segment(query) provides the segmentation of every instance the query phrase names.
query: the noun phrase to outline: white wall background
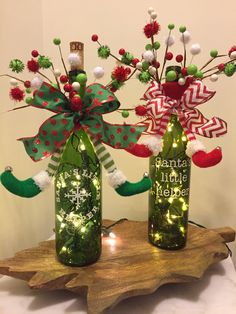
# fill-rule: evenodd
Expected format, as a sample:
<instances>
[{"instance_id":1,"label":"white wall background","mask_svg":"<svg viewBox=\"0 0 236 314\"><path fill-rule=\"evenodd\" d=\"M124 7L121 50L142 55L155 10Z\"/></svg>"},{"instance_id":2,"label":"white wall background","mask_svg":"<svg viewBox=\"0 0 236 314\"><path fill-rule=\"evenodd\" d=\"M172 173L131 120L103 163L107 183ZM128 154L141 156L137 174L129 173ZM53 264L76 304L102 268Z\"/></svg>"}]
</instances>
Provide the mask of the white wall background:
<instances>
[{"instance_id":1,"label":"white wall background","mask_svg":"<svg viewBox=\"0 0 236 314\"><path fill-rule=\"evenodd\" d=\"M224 2L212 0L152 1L141 0L137 1L110 1L104 0L94 1L24 0L1 0L0 21L0 73L9 73L8 65L11 58L20 58L26 61L30 56L31 50L36 49L41 53L52 57L56 67L61 66L57 49L52 43L53 37L61 37L65 60L69 52L69 42L75 40L85 42L85 68L89 76L89 82L93 80L91 73L93 68L98 65L104 66L108 74L102 82L107 83L114 64L114 60L102 61L96 56L97 45L90 40L92 33L98 33L101 43L108 44L115 54L122 47L140 56L147 42L141 30L148 20L147 9L150 5L156 9L162 29L158 39L163 42L169 23L187 26L192 36L192 43L200 42L203 52L194 61L201 66L208 60L209 51L216 47L220 53L225 53L235 43L235 19L236 1L230 0ZM219 145L223 148L224 158L221 164L213 168L205 169L192 168L190 219L211 228L226 226L230 226L236 229L236 218L235 201L236 189L235 148L236 126L235 122L236 112L235 102L236 94L236 76L232 78L223 77L216 83L207 82L208 87L217 90L217 95L210 101L199 109L207 116L219 116L228 122L228 133L224 138L215 140L202 140L209 150ZM54 211L53 188L32 199L22 199L10 194L0 185L0 258L11 256L18 250L34 245L50 236L54 225ZM13 166L15 175L24 179L47 167L47 161L33 163L24 151L23 145L15 140L19 137L35 135L39 126L49 113L34 109L27 109L9 113L3 113L14 107L8 96L9 86L8 79L1 78L0 107L0 170L7 165ZM124 217L135 220L147 220L147 193L129 198L121 198L110 188L104 177L103 198L103 218L117 219ZM130 180L138 180L148 168L148 160L139 159L120 151L112 151L114 158ZM145 89L139 82L133 80L117 94L124 107L131 107L137 104ZM124 122L118 114L111 114L110 122ZM176 44L175 52L181 51L182 45ZM235 243L231 247L236 256L236 247ZM176 29L175 36L180 36ZM29 77L26 72L25 78Z\"/></svg>"}]
</instances>

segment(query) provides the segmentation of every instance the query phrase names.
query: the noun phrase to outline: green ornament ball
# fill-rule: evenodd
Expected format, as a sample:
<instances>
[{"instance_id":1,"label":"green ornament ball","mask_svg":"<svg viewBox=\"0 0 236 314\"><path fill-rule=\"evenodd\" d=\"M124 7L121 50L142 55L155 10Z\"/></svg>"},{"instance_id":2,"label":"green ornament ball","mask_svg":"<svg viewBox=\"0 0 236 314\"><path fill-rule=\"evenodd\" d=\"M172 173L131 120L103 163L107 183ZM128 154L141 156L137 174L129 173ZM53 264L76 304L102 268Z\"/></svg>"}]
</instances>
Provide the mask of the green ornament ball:
<instances>
[{"instance_id":1,"label":"green ornament ball","mask_svg":"<svg viewBox=\"0 0 236 314\"><path fill-rule=\"evenodd\" d=\"M59 38L55 38L54 37L53 42L55 45L60 45L61 43L61 39Z\"/></svg>"},{"instance_id":2,"label":"green ornament ball","mask_svg":"<svg viewBox=\"0 0 236 314\"><path fill-rule=\"evenodd\" d=\"M214 49L210 51L210 56L213 58L217 57L218 53L219 52L215 49Z\"/></svg>"},{"instance_id":3,"label":"green ornament ball","mask_svg":"<svg viewBox=\"0 0 236 314\"><path fill-rule=\"evenodd\" d=\"M177 78L177 73L175 71L171 70L172 71L168 71L166 75L166 81L169 82L175 81Z\"/></svg>"},{"instance_id":4,"label":"green ornament ball","mask_svg":"<svg viewBox=\"0 0 236 314\"><path fill-rule=\"evenodd\" d=\"M127 110L123 110L122 113L122 117L125 118L129 117L129 112Z\"/></svg>"},{"instance_id":5,"label":"green ornament ball","mask_svg":"<svg viewBox=\"0 0 236 314\"><path fill-rule=\"evenodd\" d=\"M195 75L197 73L198 69L196 65L194 64L190 64L187 68L187 73L190 75Z\"/></svg>"},{"instance_id":6,"label":"green ornament ball","mask_svg":"<svg viewBox=\"0 0 236 314\"><path fill-rule=\"evenodd\" d=\"M160 44L157 40L155 43L154 41L153 47L156 51L157 50L160 48Z\"/></svg>"},{"instance_id":7,"label":"green ornament ball","mask_svg":"<svg viewBox=\"0 0 236 314\"><path fill-rule=\"evenodd\" d=\"M204 77L203 76L203 72L199 71L198 70L195 74L195 77L200 78Z\"/></svg>"},{"instance_id":8,"label":"green ornament ball","mask_svg":"<svg viewBox=\"0 0 236 314\"><path fill-rule=\"evenodd\" d=\"M145 72L149 67L150 65L149 62L145 61L144 61L142 63L142 68Z\"/></svg>"},{"instance_id":9,"label":"green ornament ball","mask_svg":"<svg viewBox=\"0 0 236 314\"><path fill-rule=\"evenodd\" d=\"M169 30L173 30L175 27L175 25L173 24L169 24L168 27Z\"/></svg>"},{"instance_id":10,"label":"green ornament ball","mask_svg":"<svg viewBox=\"0 0 236 314\"><path fill-rule=\"evenodd\" d=\"M76 81L82 86L86 84L87 80L87 75L85 73L81 73L76 76Z\"/></svg>"},{"instance_id":11,"label":"green ornament ball","mask_svg":"<svg viewBox=\"0 0 236 314\"><path fill-rule=\"evenodd\" d=\"M180 26L179 29L180 32L183 33L186 31L186 26Z\"/></svg>"},{"instance_id":12,"label":"green ornament ball","mask_svg":"<svg viewBox=\"0 0 236 314\"><path fill-rule=\"evenodd\" d=\"M33 100L33 98L31 97L27 97L26 96L25 101L27 104L31 104Z\"/></svg>"},{"instance_id":13,"label":"green ornament ball","mask_svg":"<svg viewBox=\"0 0 236 314\"><path fill-rule=\"evenodd\" d=\"M145 47L145 50L152 50L153 48L151 44L147 44Z\"/></svg>"}]
</instances>

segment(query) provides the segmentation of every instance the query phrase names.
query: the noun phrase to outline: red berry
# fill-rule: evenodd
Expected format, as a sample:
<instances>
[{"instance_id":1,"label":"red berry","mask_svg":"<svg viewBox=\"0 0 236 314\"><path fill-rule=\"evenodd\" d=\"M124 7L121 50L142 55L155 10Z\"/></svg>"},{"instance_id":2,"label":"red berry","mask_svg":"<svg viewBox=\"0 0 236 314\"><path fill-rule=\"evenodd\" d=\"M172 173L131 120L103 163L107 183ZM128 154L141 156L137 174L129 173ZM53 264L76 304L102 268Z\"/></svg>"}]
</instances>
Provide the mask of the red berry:
<instances>
[{"instance_id":1,"label":"red berry","mask_svg":"<svg viewBox=\"0 0 236 314\"><path fill-rule=\"evenodd\" d=\"M82 102L81 98L78 96L74 96L71 100L71 109L74 111L80 111L82 108L83 103Z\"/></svg>"},{"instance_id":2,"label":"red berry","mask_svg":"<svg viewBox=\"0 0 236 314\"><path fill-rule=\"evenodd\" d=\"M34 57L38 57L39 54L37 50L33 50L31 53L32 56Z\"/></svg>"},{"instance_id":3,"label":"red berry","mask_svg":"<svg viewBox=\"0 0 236 314\"><path fill-rule=\"evenodd\" d=\"M130 68L126 68L125 70L128 75L131 73L131 69Z\"/></svg>"},{"instance_id":4,"label":"red berry","mask_svg":"<svg viewBox=\"0 0 236 314\"><path fill-rule=\"evenodd\" d=\"M181 72L183 76L185 76L189 73L187 73L187 68L185 67L181 69Z\"/></svg>"},{"instance_id":5,"label":"red berry","mask_svg":"<svg viewBox=\"0 0 236 314\"><path fill-rule=\"evenodd\" d=\"M98 39L98 35L97 34L93 34L91 38L92 40L92 41L96 42Z\"/></svg>"},{"instance_id":6,"label":"red berry","mask_svg":"<svg viewBox=\"0 0 236 314\"><path fill-rule=\"evenodd\" d=\"M64 84L68 82L68 77L65 75L61 75L60 78L60 82Z\"/></svg>"},{"instance_id":7,"label":"red berry","mask_svg":"<svg viewBox=\"0 0 236 314\"><path fill-rule=\"evenodd\" d=\"M160 66L160 62L159 62L155 60L152 62L152 64L155 68L159 68Z\"/></svg>"},{"instance_id":8,"label":"red berry","mask_svg":"<svg viewBox=\"0 0 236 314\"><path fill-rule=\"evenodd\" d=\"M176 58L176 62L180 62L179 63L183 61L183 56L181 55L177 55Z\"/></svg>"},{"instance_id":9,"label":"red berry","mask_svg":"<svg viewBox=\"0 0 236 314\"><path fill-rule=\"evenodd\" d=\"M218 69L221 71L223 71L225 67L225 65L226 64L222 63L218 65Z\"/></svg>"},{"instance_id":10,"label":"red berry","mask_svg":"<svg viewBox=\"0 0 236 314\"><path fill-rule=\"evenodd\" d=\"M165 57L167 61L168 60L172 60L173 56L173 53L169 52L167 52Z\"/></svg>"},{"instance_id":11,"label":"red berry","mask_svg":"<svg viewBox=\"0 0 236 314\"><path fill-rule=\"evenodd\" d=\"M132 63L135 67L136 65L139 61L139 59L138 58L134 58L132 61Z\"/></svg>"},{"instance_id":12,"label":"red berry","mask_svg":"<svg viewBox=\"0 0 236 314\"><path fill-rule=\"evenodd\" d=\"M117 91L117 88L113 87L110 87L110 91L114 93Z\"/></svg>"},{"instance_id":13,"label":"red berry","mask_svg":"<svg viewBox=\"0 0 236 314\"><path fill-rule=\"evenodd\" d=\"M119 48L119 53L120 55L124 55L125 53L125 49L121 48L120 50Z\"/></svg>"},{"instance_id":14,"label":"red berry","mask_svg":"<svg viewBox=\"0 0 236 314\"><path fill-rule=\"evenodd\" d=\"M69 94L69 98L71 99L78 93L74 90L71 90Z\"/></svg>"},{"instance_id":15,"label":"red berry","mask_svg":"<svg viewBox=\"0 0 236 314\"><path fill-rule=\"evenodd\" d=\"M28 80L24 82L24 84L25 88L29 88L31 85L30 80L29 82Z\"/></svg>"},{"instance_id":16,"label":"red berry","mask_svg":"<svg viewBox=\"0 0 236 314\"><path fill-rule=\"evenodd\" d=\"M64 87L65 92L70 92L72 89L72 85L70 84L65 84Z\"/></svg>"}]
</instances>

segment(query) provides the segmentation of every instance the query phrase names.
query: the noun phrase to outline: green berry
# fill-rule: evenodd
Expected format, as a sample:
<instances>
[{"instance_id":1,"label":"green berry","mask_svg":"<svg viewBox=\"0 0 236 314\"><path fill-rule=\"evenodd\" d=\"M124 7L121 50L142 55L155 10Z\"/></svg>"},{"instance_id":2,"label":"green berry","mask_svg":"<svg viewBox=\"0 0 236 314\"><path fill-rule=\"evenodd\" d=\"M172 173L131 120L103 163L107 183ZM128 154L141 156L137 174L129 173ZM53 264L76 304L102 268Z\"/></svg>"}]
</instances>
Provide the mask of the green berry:
<instances>
[{"instance_id":1,"label":"green berry","mask_svg":"<svg viewBox=\"0 0 236 314\"><path fill-rule=\"evenodd\" d=\"M84 86L85 85L87 81L87 77L85 73L81 73L76 76L76 81L82 86Z\"/></svg>"},{"instance_id":2,"label":"green berry","mask_svg":"<svg viewBox=\"0 0 236 314\"><path fill-rule=\"evenodd\" d=\"M157 40L155 43L154 41L153 47L156 51L157 50L160 48L160 44Z\"/></svg>"},{"instance_id":3,"label":"green berry","mask_svg":"<svg viewBox=\"0 0 236 314\"><path fill-rule=\"evenodd\" d=\"M180 26L179 29L180 32L183 33L186 31L186 27L184 26Z\"/></svg>"},{"instance_id":4,"label":"green berry","mask_svg":"<svg viewBox=\"0 0 236 314\"><path fill-rule=\"evenodd\" d=\"M138 78L140 81L140 82L144 83L148 83L150 81L151 77L150 73L146 71L144 71L140 73L138 77Z\"/></svg>"},{"instance_id":5,"label":"green berry","mask_svg":"<svg viewBox=\"0 0 236 314\"><path fill-rule=\"evenodd\" d=\"M173 30L175 27L175 25L173 24L169 24L168 27L169 30Z\"/></svg>"},{"instance_id":6,"label":"green berry","mask_svg":"<svg viewBox=\"0 0 236 314\"><path fill-rule=\"evenodd\" d=\"M147 44L145 47L145 50L152 50L153 48L151 44Z\"/></svg>"},{"instance_id":7,"label":"green berry","mask_svg":"<svg viewBox=\"0 0 236 314\"><path fill-rule=\"evenodd\" d=\"M149 67L150 65L149 62L145 61L144 61L142 63L142 68L145 72Z\"/></svg>"},{"instance_id":8,"label":"green berry","mask_svg":"<svg viewBox=\"0 0 236 314\"><path fill-rule=\"evenodd\" d=\"M172 71L168 71L166 75L166 81L169 82L175 81L177 78L177 73L175 71L171 70Z\"/></svg>"},{"instance_id":9,"label":"green berry","mask_svg":"<svg viewBox=\"0 0 236 314\"><path fill-rule=\"evenodd\" d=\"M9 68L14 72L19 73L23 71L25 66L24 65L22 61L18 59L14 59L10 61Z\"/></svg>"},{"instance_id":10,"label":"green berry","mask_svg":"<svg viewBox=\"0 0 236 314\"><path fill-rule=\"evenodd\" d=\"M127 52L122 56L121 61L121 62L127 65L128 65L133 61L134 57L131 53Z\"/></svg>"},{"instance_id":11,"label":"green berry","mask_svg":"<svg viewBox=\"0 0 236 314\"><path fill-rule=\"evenodd\" d=\"M27 104L31 104L33 99L32 97L27 97L26 96L25 101Z\"/></svg>"},{"instance_id":12,"label":"green berry","mask_svg":"<svg viewBox=\"0 0 236 314\"><path fill-rule=\"evenodd\" d=\"M129 117L129 112L127 110L123 110L122 113L122 117L125 118Z\"/></svg>"},{"instance_id":13,"label":"green berry","mask_svg":"<svg viewBox=\"0 0 236 314\"><path fill-rule=\"evenodd\" d=\"M219 52L215 49L214 49L210 51L210 56L213 58L217 57L218 53Z\"/></svg>"},{"instance_id":14,"label":"green berry","mask_svg":"<svg viewBox=\"0 0 236 314\"><path fill-rule=\"evenodd\" d=\"M229 77L233 75L235 73L236 69L236 65L233 63L229 63L225 65L224 71L225 75Z\"/></svg>"},{"instance_id":15,"label":"green berry","mask_svg":"<svg viewBox=\"0 0 236 314\"><path fill-rule=\"evenodd\" d=\"M26 88L25 91L28 95L29 94L32 92L31 88Z\"/></svg>"},{"instance_id":16,"label":"green berry","mask_svg":"<svg viewBox=\"0 0 236 314\"><path fill-rule=\"evenodd\" d=\"M190 64L187 68L187 73L190 75L195 75L197 73L198 69L196 65L192 64Z\"/></svg>"},{"instance_id":17,"label":"green berry","mask_svg":"<svg viewBox=\"0 0 236 314\"><path fill-rule=\"evenodd\" d=\"M103 59L107 59L109 57L110 53L110 48L108 46L104 45L102 47L101 45L98 49L98 56Z\"/></svg>"},{"instance_id":18,"label":"green berry","mask_svg":"<svg viewBox=\"0 0 236 314\"><path fill-rule=\"evenodd\" d=\"M61 43L61 39L59 38L55 38L54 37L53 42L55 45L60 45Z\"/></svg>"},{"instance_id":19,"label":"green berry","mask_svg":"<svg viewBox=\"0 0 236 314\"><path fill-rule=\"evenodd\" d=\"M203 76L203 72L199 71L198 70L195 74L195 77L200 78L204 77Z\"/></svg>"}]
</instances>

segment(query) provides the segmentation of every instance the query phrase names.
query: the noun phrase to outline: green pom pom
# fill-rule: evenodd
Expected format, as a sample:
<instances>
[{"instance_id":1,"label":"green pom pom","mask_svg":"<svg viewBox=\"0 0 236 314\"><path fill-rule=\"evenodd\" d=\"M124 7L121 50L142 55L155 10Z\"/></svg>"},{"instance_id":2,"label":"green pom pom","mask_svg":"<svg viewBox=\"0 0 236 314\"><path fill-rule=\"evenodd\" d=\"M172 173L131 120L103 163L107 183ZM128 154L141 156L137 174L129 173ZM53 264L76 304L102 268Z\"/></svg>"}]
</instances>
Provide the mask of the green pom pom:
<instances>
[{"instance_id":1,"label":"green pom pom","mask_svg":"<svg viewBox=\"0 0 236 314\"><path fill-rule=\"evenodd\" d=\"M127 110L123 110L122 113L122 117L125 118L129 117L129 112Z\"/></svg>"},{"instance_id":2,"label":"green pom pom","mask_svg":"<svg viewBox=\"0 0 236 314\"><path fill-rule=\"evenodd\" d=\"M87 80L87 75L85 73L81 73L76 76L76 81L80 83L80 85L84 86L86 84Z\"/></svg>"},{"instance_id":3,"label":"green pom pom","mask_svg":"<svg viewBox=\"0 0 236 314\"><path fill-rule=\"evenodd\" d=\"M173 30L175 27L175 25L173 24L169 24L168 27L169 30Z\"/></svg>"},{"instance_id":4,"label":"green pom pom","mask_svg":"<svg viewBox=\"0 0 236 314\"><path fill-rule=\"evenodd\" d=\"M125 83L117 80L112 80L111 84L113 88L117 90L121 88L124 84Z\"/></svg>"},{"instance_id":5,"label":"green pom pom","mask_svg":"<svg viewBox=\"0 0 236 314\"><path fill-rule=\"evenodd\" d=\"M224 72L226 76L230 77L235 73L236 69L236 65L233 63L229 63L225 65Z\"/></svg>"},{"instance_id":6,"label":"green pom pom","mask_svg":"<svg viewBox=\"0 0 236 314\"><path fill-rule=\"evenodd\" d=\"M55 38L54 37L53 42L55 45L60 45L61 43L61 39L59 38Z\"/></svg>"},{"instance_id":7,"label":"green pom pom","mask_svg":"<svg viewBox=\"0 0 236 314\"><path fill-rule=\"evenodd\" d=\"M184 26L180 26L179 29L180 32L183 33L186 31L186 27Z\"/></svg>"},{"instance_id":8,"label":"green pom pom","mask_svg":"<svg viewBox=\"0 0 236 314\"><path fill-rule=\"evenodd\" d=\"M40 55L38 59L38 61L40 68L45 69L47 69L51 67L52 65L52 64L49 58L44 56Z\"/></svg>"},{"instance_id":9,"label":"green pom pom","mask_svg":"<svg viewBox=\"0 0 236 314\"><path fill-rule=\"evenodd\" d=\"M104 46L100 46L98 49L98 56L103 59L107 59L109 57L110 53L110 48L106 45L102 45Z\"/></svg>"},{"instance_id":10,"label":"green pom pom","mask_svg":"<svg viewBox=\"0 0 236 314\"><path fill-rule=\"evenodd\" d=\"M31 88L26 88L25 91L28 95L29 94L32 92Z\"/></svg>"},{"instance_id":11,"label":"green pom pom","mask_svg":"<svg viewBox=\"0 0 236 314\"><path fill-rule=\"evenodd\" d=\"M121 62L127 65L131 64L132 60L133 62L134 57L131 53L127 52L122 56L121 61Z\"/></svg>"},{"instance_id":12,"label":"green pom pom","mask_svg":"<svg viewBox=\"0 0 236 314\"><path fill-rule=\"evenodd\" d=\"M150 65L149 62L145 61L144 61L142 63L142 68L145 72L149 67Z\"/></svg>"},{"instance_id":13,"label":"green pom pom","mask_svg":"<svg viewBox=\"0 0 236 314\"><path fill-rule=\"evenodd\" d=\"M151 77L150 73L146 71L144 71L140 73L138 77L139 81L143 83L148 83L150 81Z\"/></svg>"},{"instance_id":14,"label":"green pom pom","mask_svg":"<svg viewBox=\"0 0 236 314\"><path fill-rule=\"evenodd\" d=\"M195 74L195 77L200 78L204 77L203 76L203 72L199 71L198 70Z\"/></svg>"},{"instance_id":15,"label":"green pom pom","mask_svg":"<svg viewBox=\"0 0 236 314\"><path fill-rule=\"evenodd\" d=\"M168 71L166 75L166 81L169 82L175 81L177 78L177 73L175 71L171 70L172 71Z\"/></svg>"},{"instance_id":16,"label":"green pom pom","mask_svg":"<svg viewBox=\"0 0 236 314\"><path fill-rule=\"evenodd\" d=\"M10 61L9 68L14 72L19 73L23 71L25 66L24 65L22 61L18 59L14 59Z\"/></svg>"},{"instance_id":17,"label":"green pom pom","mask_svg":"<svg viewBox=\"0 0 236 314\"><path fill-rule=\"evenodd\" d=\"M154 41L153 47L156 51L157 50L160 48L160 44L157 40L155 43Z\"/></svg>"},{"instance_id":18,"label":"green pom pom","mask_svg":"<svg viewBox=\"0 0 236 314\"><path fill-rule=\"evenodd\" d=\"M25 101L27 104L31 104L33 99L32 97L27 97L26 96Z\"/></svg>"},{"instance_id":19,"label":"green pom pom","mask_svg":"<svg viewBox=\"0 0 236 314\"><path fill-rule=\"evenodd\" d=\"M152 50L153 48L151 44L147 44L145 47L145 50Z\"/></svg>"},{"instance_id":20,"label":"green pom pom","mask_svg":"<svg viewBox=\"0 0 236 314\"><path fill-rule=\"evenodd\" d=\"M190 64L187 68L187 73L190 75L195 75L197 73L198 69L196 65L192 64Z\"/></svg>"},{"instance_id":21,"label":"green pom pom","mask_svg":"<svg viewBox=\"0 0 236 314\"><path fill-rule=\"evenodd\" d=\"M219 52L215 49L214 49L210 51L210 56L213 58L217 57L218 53Z\"/></svg>"}]
</instances>

